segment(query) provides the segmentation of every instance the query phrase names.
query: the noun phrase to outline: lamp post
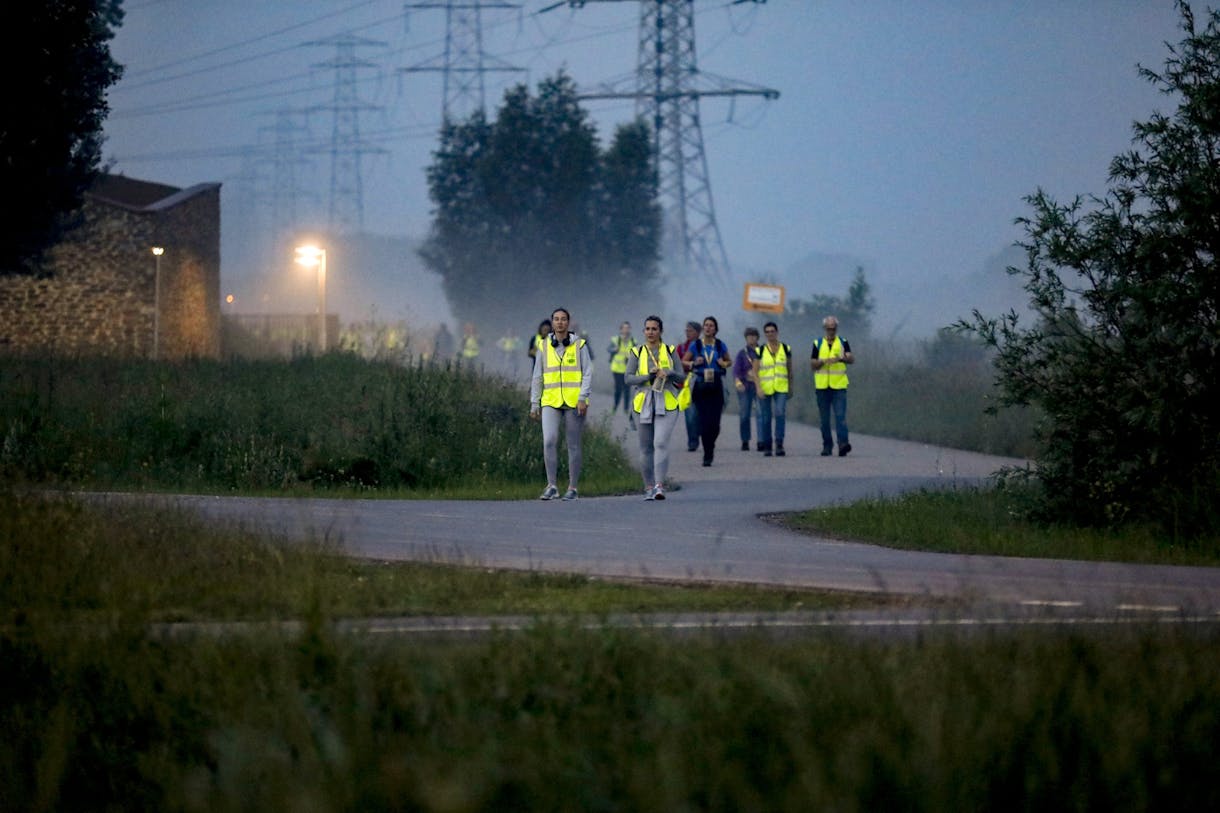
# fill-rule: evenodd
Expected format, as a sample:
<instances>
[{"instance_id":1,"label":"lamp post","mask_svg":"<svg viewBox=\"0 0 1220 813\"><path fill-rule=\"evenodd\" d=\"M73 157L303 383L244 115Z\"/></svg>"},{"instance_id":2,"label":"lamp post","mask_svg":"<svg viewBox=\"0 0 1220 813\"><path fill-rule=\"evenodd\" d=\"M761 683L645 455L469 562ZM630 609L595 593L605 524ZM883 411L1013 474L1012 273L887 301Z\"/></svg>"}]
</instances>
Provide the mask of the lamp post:
<instances>
[{"instance_id":1,"label":"lamp post","mask_svg":"<svg viewBox=\"0 0 1220 813\"><path fill-rule=\"evenodd\" d=\"M154 313L153 360L159 359L160 309L160 302L161 258L165 250L162 246L152 246L151 251L155 258Z\"/></svg>"},{"instance_id":2,"label":"lamp post","mask_svg":"<svg viewBox=\"0 0 1220 813\"><path fill-rule=\"evenodd\" d=\"M295 249L295 262L304 266L318 268L319 312L320 327L319 334L320 351L325 354L328 345L326 313L326 281L327 253L325 249L314 245L303 245Z\"/></svg>"}]
</instances>

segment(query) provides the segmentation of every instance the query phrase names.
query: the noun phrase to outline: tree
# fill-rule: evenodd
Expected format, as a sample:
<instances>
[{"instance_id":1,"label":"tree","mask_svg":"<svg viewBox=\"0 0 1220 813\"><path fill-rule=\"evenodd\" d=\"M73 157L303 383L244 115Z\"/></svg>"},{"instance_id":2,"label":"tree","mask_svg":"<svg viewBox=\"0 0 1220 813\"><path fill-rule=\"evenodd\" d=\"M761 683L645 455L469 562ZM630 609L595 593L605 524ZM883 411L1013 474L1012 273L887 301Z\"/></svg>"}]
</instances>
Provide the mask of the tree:
<instances>
[{"instance_id":1,"label":"tree","mask_svg":"<svg viewBox=\"0 0 1220 813\"><path fill-rule=\"evenodd\" d=\"M10 33L4 51L3 75L7 76L8 111L0 125L0 185L12 203L0 227L0 274L37 273L44 253L75 222L84 192L99 172L103 122L108 112L106 90L120 78L122 69L111 57L108 44L122 20L121 0L42 0L8 4L5 23Z\"/></svg>"},{"instance_id":2,"label":"tree","mask_svg":"<svg viewBox=\"0 0 1220 813\"><path fill-rule=\"evenodd\" d=\"M430 235L420 252L426 264L440 275L455 315L465 321L485 322L512 313L531 326L557 304L639 297L639 301L655 301L660 222L655 173L647 127L638 123L620 126L604 154L586 112L579 106L573 81L562 73L540 82L535 96L522 84L508 90L493 122L476 113L465 121L446 123L427 175L434 208Z\"/></svg>"},{"instance_id":3,"label":"tree","mask_svg":"<svg viewBox=\"0 0 1220 813\"><path fill-rule=\"evenodd\" d=\"M826 315L836 315L840 325L839 334L847 338L857 337L862 339L870 334L872 314L876 307L862 267L857 267L846 297L818 293L805 300L793 299L786 306L783 330L786 335L819 337L823 335L822 320Z\"/></svg>"},{"instance_id":4,"label":"tree","mask_svg":"<svg viewBox=\"0 0 1220 813\"><path fill-rule=\"evenodd\" d=\"M1041 487L1040 507L1047 518L1093 524L1152 520L1184 535L1217 530L1215 501L1220 485L1220 404L1217 372L1220 368L1220 274L1215 263L1220 245L1220 13L1209 11L1207 26L1198 31L1189 4L1178 2L1185 39L1171 48L1162 73L1140 67L1140 73L1178 103L1175 112L1133 124L1133 149L1112 159L1106 195L1060 204L1040 190L1026 199L1034 211L1018 220L1025 232L1026 267L1007 269L1023 278L1037 322L1023 328L1014 312L993 320L976 313L957 327L976 333L996 351L995 366L1003 404L1038 404L1046 417L1038 432L1039 451L1032 474Z\"/></svg>"}]
</instances>

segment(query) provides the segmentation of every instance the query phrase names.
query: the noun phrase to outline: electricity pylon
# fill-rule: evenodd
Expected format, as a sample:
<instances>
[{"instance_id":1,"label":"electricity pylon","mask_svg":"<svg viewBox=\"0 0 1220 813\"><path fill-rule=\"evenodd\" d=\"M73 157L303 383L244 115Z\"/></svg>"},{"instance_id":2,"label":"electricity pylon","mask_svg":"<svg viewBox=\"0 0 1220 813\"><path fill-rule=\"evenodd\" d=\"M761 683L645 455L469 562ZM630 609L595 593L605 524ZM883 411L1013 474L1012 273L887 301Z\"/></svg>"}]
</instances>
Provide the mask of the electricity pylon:
<instances>
[{"instance_id":1,"label":"electricity pylon","mask_svg":"<svg viewBox=\"0 0 1220 813\"><path fill-rule=\"evenodd\" d=\"M360 138L359 113L382 109L359 99L357 92L357 71L362 68L376 68L376 64L356 57L356 48L384 46L385 43L348 34L343 34L307 43L314 46L334 46L335 57L312 67L333 69L335 78L332 104L312 107L310 111L330 111L333 115L332 133L329 149L331 164L328 217L329 229L333 234L344 234L361 230L363 226L363 204L362 159L365 154L386 153L385 149L371 146Z\"/></svg>"},{"instance_id":2,"label":"electricity pylon","mask_svg":"<svg viewBox=\"0 0 1220 813\"><path fill-rule=\"evenodd\" d=\"M298 169L308 166L308 161L299 153L302 137L308 134L308 130L300 120L303 110L281 109L274 113L275 119L274 125L259 128L260 141L264 133L272 139L270 156L268 160L271 168L271 231L277 241L287 239L299 226L298 200L306 193L299 181Z\"/></svg>"},{"instance_id":3,"label":"electricity pylon","mask_svg":"<svg viewBox=\"0 0 1220 813\"><path fill-rule=\"evenodd\" d=\"M483 50L481 12L486 9L516 9L518 5L487 0L451 0L432 2L421 1L405 3L405 9L444 9L446 13L446 33L443 53L416 65L401 69L403 73L426 72L441 72L443 80L442 116L445 122L454 121L485 110L485 89L484 74L491 72L521 72L525 69L511 66L488 54Z\"/></svg>"},{"instance_id":4,"label":"electricity pylon","mask_svg":"<svg viewBox=\"0 0 1220 813\"><path fill-rule=\"evenodd\" d=\"M779 97L779 91L700 72L697 66L693 0L638 0L640 7L637 66L633 87L629 90L608 86L578 94L581 99L635 99L636 113L651 124L668 255L684 279L693 278L722 285L731 282L728 261L716 220L701 128L699 100L704 97L762 96L770 101ZM588 2L623 2L627 0L567 0L568 6L579 7ZM759 2L766 0L737 0Z\"/></svg>"}]
</instances>

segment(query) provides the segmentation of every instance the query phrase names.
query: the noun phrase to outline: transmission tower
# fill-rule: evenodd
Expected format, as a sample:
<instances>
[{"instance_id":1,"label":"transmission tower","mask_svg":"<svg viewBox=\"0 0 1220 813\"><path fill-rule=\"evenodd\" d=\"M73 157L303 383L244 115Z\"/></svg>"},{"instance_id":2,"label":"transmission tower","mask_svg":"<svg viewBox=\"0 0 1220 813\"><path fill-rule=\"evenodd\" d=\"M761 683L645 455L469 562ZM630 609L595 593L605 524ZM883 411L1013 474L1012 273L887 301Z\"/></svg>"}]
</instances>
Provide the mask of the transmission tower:
<instances>
[{"instance_id":1,"label":"transmission tower","mask_svg":"<svg viewBox=\"0 0 1220 813\"><path fill-rule=\"evenodd\" d=\"M443 53L416 65L401 69L403 73L426 72L441 72L443 79L442 117L446 122L468 117L471 113L485 111L485 89L484 74L491 72L523 72L522 68L514 67L486 53L483 48L481 12L486 9L515 9L521 6L508 3L479 0L448 0L444 2L428 2L422 1L405 3L407 9L444 9L446 13L446 33Z\"/></svg>"},{"instance_id":2,"label":"transmission tower","mask_svg":"<svg viewBox=\"0 0 1220 813\"><path fill-rule=\"evenodd\" d=\"M329 150L331 165L328 216L329 227L332 233L343 234L361 230L363 226L363 206L362 159L365 154L386 153L385 149L373 147L360 139L359 113L382 109L359 99L357 92L357 73L360 68L377 68L375 63L356 58L357 48L385 46L384 42L343 34L307 43L312 46L331 46L335 48L335 57L325 62L317 63L312 67L333 69L335 78L332 104L313 107L310 111L327 111L333 114L332 134Z\"/></svg>"},{"instance_id":3,"label":"transmission tower","mask_svg":"<svg viewBox=\"0 0 1220 813\"><path fill-rule=\"evenodd\" d=\"M721 284L730 282L729 264L716 220L702 134L699 102L702 97L762 96L767 99L778 99L779 91L700 72L697 66L693 0L638 0L640 9L637 65L633 88L626 90L611 86L578 95L584 99L635 99L637 114L651 123L666 238L666 254L676 261L682 278L692 277ZM566 0L574 8L589 2L622 2L626 0ZM762 2L766 0L737 0L737 2Z\"/></svg>"},{"instance_id":4,"label":"transmission tower","mask_svg":"<svg viewBox=\"0 0 1220 813\"><path fill-rule=\"evenodd\" d=\"M268 160L271 168L271 229L276 241L287 239L300 225L298 214L298 201L305 193L299 181L298 169L308 165L309 161L300 154L301 136L308 135L308 129L300 120L303 110L280 109L274 113L275 121L273 125L259 128L260 137L265 134L271 138L271 155Z\"/></svg>"}]
</instances>

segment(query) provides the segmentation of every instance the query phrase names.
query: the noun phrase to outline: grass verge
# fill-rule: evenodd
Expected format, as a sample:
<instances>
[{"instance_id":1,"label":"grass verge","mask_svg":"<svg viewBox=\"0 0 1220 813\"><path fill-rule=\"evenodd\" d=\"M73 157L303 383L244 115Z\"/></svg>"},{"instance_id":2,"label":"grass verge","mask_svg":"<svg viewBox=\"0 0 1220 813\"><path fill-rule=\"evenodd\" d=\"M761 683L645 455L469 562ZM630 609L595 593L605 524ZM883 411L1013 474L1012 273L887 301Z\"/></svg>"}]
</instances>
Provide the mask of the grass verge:
<instances>
[{"instance_id":1,"label":"grass verge","mask_svg":"<svg viewBox=\"0 0 1220 813\"><path fill-rule=\"evenodd\" d=\"M953 553L1184 565L1220 566L1220 538L1173 539L1152 526L1125 526L1109 530L1038 524L1023 515L1027 501L1019 488L964 487L951 490L923 490L895 497L873 498L776 517L785 526L806 533L874 543L896 548Z\"/></svg>"},{"instance_id":2,"label":"grass verge","mask_svg":"<svg viewBox=\"0 0 1220 813\"><path fill-rule=\"evenodd\" d=\"M40 620L106 623L145 623L155 621L262 620L371 616L483 614L568 615L676 611L768 611L876 606L887 599L850 594L743 586L681 586L615 582L581 576L505 571L437 564L352 560L331 546L290 543L246 531L218 528L174 509L118 504L91 507L64 496L0 494L0 623L19 624Z\"/></svg>"}]
</instances>

